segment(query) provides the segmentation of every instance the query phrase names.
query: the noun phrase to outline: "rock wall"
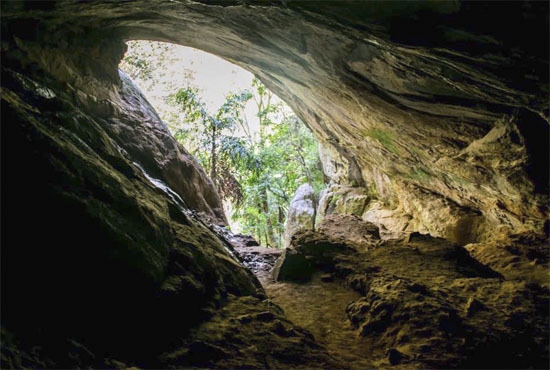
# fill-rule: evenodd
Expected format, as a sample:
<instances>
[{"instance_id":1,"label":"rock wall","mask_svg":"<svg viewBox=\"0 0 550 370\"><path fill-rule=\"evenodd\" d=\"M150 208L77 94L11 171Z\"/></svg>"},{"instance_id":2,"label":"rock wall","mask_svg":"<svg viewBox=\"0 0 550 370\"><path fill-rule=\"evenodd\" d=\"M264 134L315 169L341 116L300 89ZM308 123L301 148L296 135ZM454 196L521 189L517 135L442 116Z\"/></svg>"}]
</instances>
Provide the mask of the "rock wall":
<instances>
[{"instance_id":1,"label":"rock wall","mask_svg":"<svg viewBox=\"0 0 550 370\"><path fill-rule=\"evenodd\" d=\"M146 39L174 42L214 53L253 72L303 118L327 150L327 158L337 165L331 175L336 186L365 188L371 220L386 219L388 225L399 224L404 231L424 231L465 243L478 242L522 231L548 231L548 2L405 2L217 1L88 1L65 0L56 2L1 2L3 232L2 239L2 324L10 331L60 360L53 367L116 367L111 363L79 362L62 350L67 344L89 357L78 343L91 343L94 352L118 359L132 358L139 367L194 366L242 366L261 367L254 350L230 353L247 359L234 363L218 345L232 341L218 338L214 349L198 339L185 348L185 364L176 348L189 328L208 317L229 321L216 313L230 301L238 301L236 313L255 307L254 331L239 334L247 344L253 338L259 348L293 348L296 359L309 347L305 360L323 367L335 367L303 332L294 331L299 345L287 339L253 337L265 325L275 325L275 315L255 311L268 307L258 282L233 256L229 246L213 231L225 221L219 197L199 166L176 142L137 89L116 69L128 39ZM225 326L228 339L243 326L234 321ZM219 358L202 359L206 347ZM174 350L159 363L160 352ZM30 367L50 367L35 361ZM206 325L200 335L211 335Z\"/></svg>"},{"instance_id":2,"label":"rock wall","mask_svg":"<svg viewBox=\"0 0 550 370\"><path fill-rule=\"evenodd\" d=\"M28 343L39 345L50 356L57 353L64 362L29 365L43 367L108 366L100 363L70 363L68 338L90 347L94 353L150 364L160 352L171 348L189 327L208 316L230 295L247 296L264 294L258 280L230 254L229 247L212 232L206 217L198 217L186 201L192 195L199 199L215 193L206 177L193 159L177 146L154 112L135 87L123 76L113 88L111 100L103 104L108 107L117 104L120 110L106 117L93 106L77 101L70 85L63 85L47 76L16 71L7 63L2 65L2 148L5 155L2 169L3 183L2 284L2 326ZM181 197L161 174L171 168L188 189ZM163 166L155 167L154 149L162 147L166 155ZM200 209L217 221L211 207Z\"/></svg>"},{"instance_id":3,"label":"rock wall","mask_svg":"<svg viewBox=\"0 0 550 370\"><path fill-rule=\"evenodd\" d=\"M14 36L3 41L2 72L2 183L2 367L59 368L90 367L119 367L129 363L156 368L169 366L170 359L159 361L160 354L177 348L192 326L215 315L218 308L233 297L246 297L259 301L265 296L256 277L232 254L231 245L214 232L226 222L220 200L211 182L195 160L172 137L167 128L137 88L115 68L124 46L117 42L110 47L88 44L83 40L64 41L59 34L59 44L37 41L34 26L32 38L27 40ZM14 26L11 31L25 31Z\"/></svg>"},{"instance_id":4,"label":"rock wall","mask_svg":"<svg viewBox=\"0 0 550 370\"><path fill-rule=\"evenodd\" d=\"M541 233L548 224L548 33L548 4L544 2L422 2L393 4L295 1L137 1L117 3L64 1L58 4L10 3L3 5L3 23L11 29L37 29L36 34L18 34L18 39L48 38L52 47L74 53L75 49L67 40L78 40L79 55L103 58L100 63L90 63L84 75L65 66L63 53L52 59L35 47L26 47L21 42L13 52L23 53L61 79L73 79L83 90L96 85L92 76L95 68L112 75L121 51L119 42L126 39L152 39L178 43L216 54L253 72L296 111L313 130L323 145L343 158L349 167L345 174L356 185L372 188L383 203L400 208L402 215L414 219L409 228L466 242L531 230ZM105 98L93 89L86 94L95 98L100 106ZM491 13L492 22L486 22L481 14Z\"/></svg>"}]
</instances>

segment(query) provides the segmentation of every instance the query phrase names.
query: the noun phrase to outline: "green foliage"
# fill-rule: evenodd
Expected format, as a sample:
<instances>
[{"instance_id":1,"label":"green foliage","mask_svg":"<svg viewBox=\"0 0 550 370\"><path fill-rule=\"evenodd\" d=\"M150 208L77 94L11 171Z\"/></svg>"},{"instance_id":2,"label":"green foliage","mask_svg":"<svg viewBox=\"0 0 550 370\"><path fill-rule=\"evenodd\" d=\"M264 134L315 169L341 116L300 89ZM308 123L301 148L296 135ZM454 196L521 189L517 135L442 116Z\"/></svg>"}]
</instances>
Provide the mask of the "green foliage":
<instances>
[{"instance_id":1,"label":"green foliage","mask_svg":"<svg viewBox=\"0 0 550 370\"><path fill-rule=\"evenodd\" d=\"M152 78L152 73L153 69L150 61L143 59L139 58L139 56L135 55L130 55L125 57L123 61L126 65L125 70L129 72L129 77L133 79L138 78L144 80Z\"/></svg>"},{"instance_id":2,"label":"green foliage","mask_svg":"<svg viewBox=\"0 0 550 370\"><path fill-rule=\"evenodd\" d=\"M125 56L120 66L144 91L166 91L160 100L165 104L159 111L176 139L194 156L209 174L225 203L231 204L231 219L241 232L252 235L263 245L280 247L290 201L297 188L304 183L310 183L317 192L324 186L317 144L308 128L257 79L253 79L251 86L245 90L227 94L224 102L211 112L201 97L201 92L193 83L193 71L183 69L184 83L175 83L173 78L175 71L165 69L170 64L171 52L175 46L169 44L130 42L130 51Z\"/></svg>"},{"instance_id":3,"label":"green foliage","mask_svg":"<svg viewBox=\"0 0 550 370\"><path fill-rule=\"evenodd\" d=\"M180 115L175 115L169 124L175 136L200 162L209 173L223 198L231 201L234 211L231 219L239 223L243 233L254 235L262 244L280 247L290 200L299 185L308 182L319 192L323 186L323 179L316 141L310 131L297 117L281 104L272 104L272 94L255 78L251 90L229 94L225 101L215 114L209 114L201 101L196 88L186 87L169 96L167 101L179 111ZM250 102L256 103L259 135L254 135L244 112L246 106Z\"/></svg>"},{"instance_id":4,"label":"green foliage","mask_svg":"<svg viewBox=\"0 0 550 370\"><path fill-rule=\"evenodd\" d=\"M167 53L171 48L170 44L154 43L143 44L132 40L129 45L138 51L131 53L126 53L119 67L133 80L146 81L153 83L157 76L158 67L162 66L165 61Z\"/></svg>"}]
</instances>

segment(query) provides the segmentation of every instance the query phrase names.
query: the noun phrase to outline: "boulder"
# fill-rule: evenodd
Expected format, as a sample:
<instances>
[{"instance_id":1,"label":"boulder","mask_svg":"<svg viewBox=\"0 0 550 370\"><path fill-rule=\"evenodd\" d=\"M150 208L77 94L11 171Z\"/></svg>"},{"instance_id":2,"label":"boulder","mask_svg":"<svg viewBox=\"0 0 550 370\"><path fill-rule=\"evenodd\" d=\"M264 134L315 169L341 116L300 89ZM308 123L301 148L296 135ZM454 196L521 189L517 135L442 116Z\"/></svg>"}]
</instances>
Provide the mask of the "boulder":
<instances>
[{"instance_id":1,"label":"boulder","mask_svg":"<svg viewBox=\"0 0 550 370\"><path fill-rule=\"evenodd\" d=\"M316 222L317 226L322 221L325 216L332 214L341 214L361 216L364 212L370 201L367 189L362 187L346 186L333 184L326 189L321 195L317 211Z\"/></svg>"},{"instance_id":2,"label":"boulder","mask_svg":"<svg viewBox=\"0 0 550 370\"><path fill-rule=\"evenodd\" d=\"M378 227L373 223L363 220L358 216L346 214L330 214L324 218L317 228L318 231L336 238L344 239L348 242L361 247L367 247L368 245L380 240L380 232Z\"/></svg>"},{"instance_id":3,"label":"boulder","mask_svg":"<svg viewBox=\"0 0 550 370\"><path fill-rule=\"evenodd\" d=\"M296 191L290 203L288 214L285 226L285 230L283 238L283 243L285 248L289 247L292 236L297 232L303 230L310 230L314 229L315 216L316 200L313 188L308 184L302 184Z\"/></svg>"},{"instance_id":4,"label":"boulder","mask_svg":"<svg viewBox=\"0 0 550 370\"><path fill-rule=\"evenodd\" d=\"M334 261L335 257L340 254L354 253L355 249L347 244L343 238L335 238L324 233L310 230L304 230L298 232L292 237L291 244L285 251L283 255L277 262L273 271L273 276L274 280L304 281L308 281L313 273L318 270L329 271L333 270Z\"/></svg>"}]
</instances>

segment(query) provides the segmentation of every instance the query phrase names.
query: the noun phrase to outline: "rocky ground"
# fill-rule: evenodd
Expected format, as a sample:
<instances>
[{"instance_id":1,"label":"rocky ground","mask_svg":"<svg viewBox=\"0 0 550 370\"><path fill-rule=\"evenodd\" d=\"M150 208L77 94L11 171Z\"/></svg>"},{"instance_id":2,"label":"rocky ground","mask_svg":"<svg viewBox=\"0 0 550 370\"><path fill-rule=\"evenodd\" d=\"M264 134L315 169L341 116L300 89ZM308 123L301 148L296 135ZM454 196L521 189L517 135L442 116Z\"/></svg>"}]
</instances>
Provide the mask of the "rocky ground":
<instances>
[{"instance_id":1,"label":"rocky ground","mask_svg":"<svg viewBox=\"0 0 550 370\"><path fill-rule=\"evenodd\" d=\"M384 367L393 366L401 368L544 368L548 363L548 287L548 263L540 254L548 255L548 245L536 238L526 236L513 238L512 244L523 243L522 250L528 250L526 243L539 252L509 253L511 266L492 268L471 257L467 249L428 235L412 234L399 240L381 241L374 231L371 240L360 243L336 235L344 225L356 224L358 220L352 216L341 216L324 221L318 232L305 231L297 234L290 249L277 264L278 282L264 271L259 276L269 298L283 309L288 319L311 332L319 343L327 348L329 354L350 368ZM469 245L472 255L482 255L488 260L488 246L475 250ZM300 268L310 272L309 276L288 274L286 270ZM304 257L301 261L288 264L288 260L298 256ZM492 246L504 253L513 248ZM514 266L522 270L510 274ZM315 247L325 250L320 255Z\"/></svg>"},{"instance_id":2,"label":"rocky ground","mask_svg":"<svg viewBox=\"0 0 550 370\"><path fill-rule=\"evenodd\" d=\"M549 135L548 74L548 2L406 2L308 1L168 1L68 1L5 1L1 2L2 214L2 225L2 293L1 368L247 367L304 368L388 367L539 368L548 366L548 240L534 234L548 234ZM138 89L116 69L129 39L163 40L202 49L247 68L284 101L308 124L321 144L324 172L332 184L321 198L318 228L296 234L276 268L278 278L302 280L269 281L266 274L275 256L256 247L242 256L243 240L236 245L223 234L225 219L221 200L202 168L177 142ZM328 215L349 211L359 217L322 225ZM383 224L378 238L361 219ZM264 287L243 263L248 264L262 280Z\"/></svg>"}]
</instances>

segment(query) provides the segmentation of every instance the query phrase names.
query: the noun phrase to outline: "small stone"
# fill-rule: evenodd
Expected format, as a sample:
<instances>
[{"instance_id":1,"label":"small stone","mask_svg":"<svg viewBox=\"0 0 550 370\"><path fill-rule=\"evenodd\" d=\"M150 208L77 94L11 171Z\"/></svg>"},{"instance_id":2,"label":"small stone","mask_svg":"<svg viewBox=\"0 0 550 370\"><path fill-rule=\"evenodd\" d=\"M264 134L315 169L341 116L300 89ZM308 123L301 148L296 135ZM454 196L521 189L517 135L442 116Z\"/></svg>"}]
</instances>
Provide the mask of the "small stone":
<instances>
[{"instance_id":1,"label":"small stone","mask_svg":"<svg viewBox=\"0 0 550 370\"><path fill-rule=\"evenodd\" d=\"M264 312L258 313L255 318L260 321L267 322L272 321L275 317L275 316L272 312L266 311Z\"/></svg>"},{"instance_id":2,"label":"small stone","mask_svg":"<svg viewBox=\"0 0 550 370\"><path fill-rule=\"evenodd\" d=\"M391 348L387 350L387 357L390 364L391 366L396 365L402 362L402 360L407 359L408 359L408 356L407 356L396 349L395 348Z\"/></svg>"},{"instance_id":3,"label":"small stone","mask_svg":"<svg viewBox=\"0 0 550 370\"><path fill-rule=\"evenodd\" d=\"M332 274L323 274L321 277L321 281L326 282L324 283L333 282L334 280L334 276L333 278Z\"/></svg>"},{"instance_id":4,"label":"small stone","mask_svg":"<svg viewBox=\"0 0 550 370\"><path fill-rule=\"evenodd\" d=\"M478 300L472 297L470 297L466 305L467 316L470 317L481 310L484 309L484 305Z\"/></svg>"}]
</instances>

